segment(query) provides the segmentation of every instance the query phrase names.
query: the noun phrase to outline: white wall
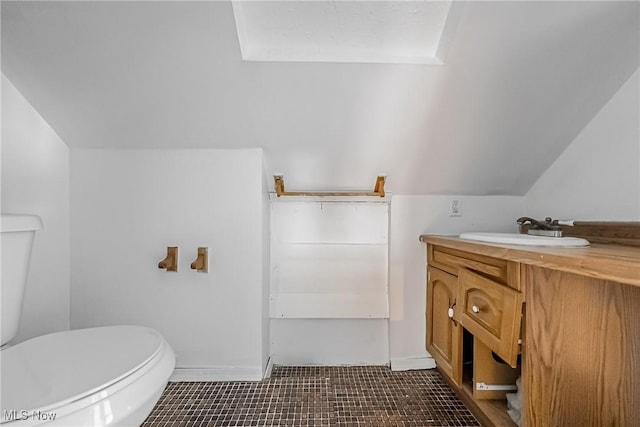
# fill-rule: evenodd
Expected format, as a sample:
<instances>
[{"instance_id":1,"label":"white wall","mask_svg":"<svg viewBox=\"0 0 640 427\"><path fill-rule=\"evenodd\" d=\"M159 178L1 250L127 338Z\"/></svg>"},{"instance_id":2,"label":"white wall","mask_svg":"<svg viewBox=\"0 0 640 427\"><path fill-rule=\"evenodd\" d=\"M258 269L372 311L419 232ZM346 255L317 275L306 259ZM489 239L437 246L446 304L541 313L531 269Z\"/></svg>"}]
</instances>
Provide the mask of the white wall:
<instances>
[{"instance_id":1,"label":"white wall","mask_svg":"<svg viewBox=\"0 0 640 427\"><path fill-rule=\"evenodd\" d=\"M163 334L177 354L176 379L253 380L261 378L264 366L263 341L263 262L264 256L262 154L260 149L242 150L104 150L78 149L71 152L72 259L71 282L71 321L74 328L120 324L140 324L155 328ZM156 266L166 255L166 246L179 246L179 272L166 272ZM198 273L189 268L199 246L209 247L209 273Z\"/></svg>"},{"instance_id":2,"label":"white wall","mask_svg":"<svg viewBox=\"0 0 640 427\"><path fill-rule=\"evenodd\" d=\"M4 75L2 76L1 207L2 213L25 213L36 214L42 217L44 228L36 233L34 243L19 332L14 344L37 335L69 329L69 149L53 130Z\"/></svg>"},{"instance_id":3,"label":"white wall","mask_svg":"<svg viewBox=\"0 0 640 427\"><path fill-rule=\"evenodd\" d=\"M390 355L393 364L396 360L400 363L407 359L419 359L427 356L425 348L426 274L426 245L418 240L421 234L439 234L452 235L467 231L493 231L516 232L515 220L524 213L524 201L523 197L507 196L410 196L393 195L391 207L390 254ZM454 197L460 201L462 215L458 217L449 217L450 202Z\"/></svg>"},{"instance_id":4,"label":"white wall","mask_svg":"<svg viewBox=\"0 0 640 427\"><path fill-rule=\"evenodd\" d=\"M632 76L590 122L545 173L539 178L526 195L527 215L542 218L548 216L580 220L601 220L640 221L640 74L637 70Z\"/></svg>"}]
</instances>

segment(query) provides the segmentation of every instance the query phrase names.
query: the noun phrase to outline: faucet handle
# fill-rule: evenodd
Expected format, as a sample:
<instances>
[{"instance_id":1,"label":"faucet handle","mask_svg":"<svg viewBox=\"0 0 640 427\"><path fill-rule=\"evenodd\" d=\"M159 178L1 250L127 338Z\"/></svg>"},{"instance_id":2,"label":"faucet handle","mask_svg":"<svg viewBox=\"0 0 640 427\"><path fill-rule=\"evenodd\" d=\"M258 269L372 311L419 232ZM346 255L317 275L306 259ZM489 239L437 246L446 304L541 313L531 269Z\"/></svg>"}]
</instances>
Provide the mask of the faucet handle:
<instances>
[{"instance_id":1,"label":"faucet handle","mask_svg":"<svg viewBox=\"0 0 640 427\"><path fill-rule=\"evenodd\" d=\"M559 220L555 219L550 218L552 217L547 217L546 216L545 221L553 230L560 230L562 225Z\"/></svg>"}]
</instances>

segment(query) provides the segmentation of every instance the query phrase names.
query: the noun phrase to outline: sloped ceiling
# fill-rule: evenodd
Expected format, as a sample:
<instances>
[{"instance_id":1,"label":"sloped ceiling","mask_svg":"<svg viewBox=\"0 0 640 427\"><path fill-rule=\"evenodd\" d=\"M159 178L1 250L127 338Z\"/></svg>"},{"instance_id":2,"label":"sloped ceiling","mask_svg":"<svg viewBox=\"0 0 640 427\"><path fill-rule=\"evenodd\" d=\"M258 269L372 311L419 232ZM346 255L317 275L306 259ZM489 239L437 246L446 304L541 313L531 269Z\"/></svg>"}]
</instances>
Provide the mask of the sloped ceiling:
<instances>
[{"instance_id":1,"label":"sloped ceiling","mask_svg":"<svg viewBox=\"0 0 640 427\"><path fill-rule=\"evenodd\" d=\"M388 189L397 194L523 194L639 66L639 2L472 2L464 4L443 65L420 65L242 61L231 2L10 2L2 1L2 71L71 147L142 148L221 148L264 147L268 172L284 172L288 189L367 189L379 173L388 173Z\"/></svg>"}]
</instances>

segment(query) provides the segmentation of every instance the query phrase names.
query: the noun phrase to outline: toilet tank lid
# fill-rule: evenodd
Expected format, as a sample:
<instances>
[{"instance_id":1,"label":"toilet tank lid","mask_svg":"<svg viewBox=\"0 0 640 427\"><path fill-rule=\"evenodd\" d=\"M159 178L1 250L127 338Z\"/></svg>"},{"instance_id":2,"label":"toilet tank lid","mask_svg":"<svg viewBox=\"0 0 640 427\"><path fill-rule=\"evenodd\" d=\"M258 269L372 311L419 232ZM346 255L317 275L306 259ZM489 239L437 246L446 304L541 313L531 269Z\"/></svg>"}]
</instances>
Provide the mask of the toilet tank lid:
<instances>
[{"instance_id":1,"label":"toilet tank lid","mask_svg":"<svg viewBox=\"0 0 640 427\"><path fill-rule=\"evenodd\" d=\"M21 214L0 214L0 232L8 232L31 231L40 230L43 226L41 218L37 215Z\"/></svg>"}]
</instances>

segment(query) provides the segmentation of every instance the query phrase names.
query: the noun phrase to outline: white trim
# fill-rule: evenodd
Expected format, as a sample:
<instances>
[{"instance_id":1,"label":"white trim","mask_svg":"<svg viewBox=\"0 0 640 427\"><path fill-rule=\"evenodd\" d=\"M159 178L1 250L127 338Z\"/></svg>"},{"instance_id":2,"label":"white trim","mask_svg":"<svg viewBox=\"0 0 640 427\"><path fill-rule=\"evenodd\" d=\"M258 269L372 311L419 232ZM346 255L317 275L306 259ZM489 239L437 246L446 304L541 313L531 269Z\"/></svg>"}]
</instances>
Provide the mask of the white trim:
<instances>
[{"instance_id":1,"label":"white trim","mask_svg":"<svg viewBox=\"0 0 640 427\"><path fill-rule=\"evenodd\" d=\"M364 361L360 360L344 362L331 362L300 361L299 358L294 359L289 357L279 357L275 356L276 365L290 367L374 367L389 366L389 363L385 363L383 360L379 361Z\"/></svg>"},{"instance_id":2,"label":"white trim","mask_svg":"<svg viewBox=\"0 0 640 427\"><path fill-rule=\"evenodd\" d=\"M270 356L268 360L267 364L263 377L263 379L269 379L271 376L274 365L272 357Z\"/></svg>"},{"instance_id":3,"label":"white trim","mask_svg":"<svg viewBox=\"0 0 640 427\"><path fill-rule=\"evenodd\" d=\"M259 381L262 379L262 371L260 367L210 367L206 368L175 368L169 379L170 382L176 382L185 381L189 382L200 381Z\"/></svg>"},{"instance_id":4,"label":"white trim","mask_svg":"<svg viewBox=\"0 0 640 427\"><path fill-rule=\"evenodd\" d=\"M431 357L416 357L412 358L391 358L391 370L394 371L420 370L427 369L433 369L436 367L435 360Z\"/></svg>"}]
</instances>

